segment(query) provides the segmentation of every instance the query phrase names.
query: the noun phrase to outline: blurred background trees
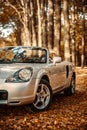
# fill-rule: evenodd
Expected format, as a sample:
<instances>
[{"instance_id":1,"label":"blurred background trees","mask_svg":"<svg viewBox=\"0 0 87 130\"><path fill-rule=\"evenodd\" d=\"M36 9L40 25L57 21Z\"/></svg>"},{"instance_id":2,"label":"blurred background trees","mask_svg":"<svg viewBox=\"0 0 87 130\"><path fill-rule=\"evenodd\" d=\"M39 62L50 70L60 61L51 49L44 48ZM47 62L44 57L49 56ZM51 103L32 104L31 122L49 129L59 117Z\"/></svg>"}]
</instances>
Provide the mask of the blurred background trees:
<instances>
[{"instance_id":1,"label":"blurred background trees","mask_svg":"<svg viewBox=\"0 0 87 130\"><path fill-rule=\"evenodd\" d=\"M87 65L87 39L87 1L85 0L34 0L0 0L0 47L9 46L21 45L26 46L40 46L45 47L59 55L65 60L72 61L75 65L84 67L84 65Z\"/></svg>"}]
</instances>

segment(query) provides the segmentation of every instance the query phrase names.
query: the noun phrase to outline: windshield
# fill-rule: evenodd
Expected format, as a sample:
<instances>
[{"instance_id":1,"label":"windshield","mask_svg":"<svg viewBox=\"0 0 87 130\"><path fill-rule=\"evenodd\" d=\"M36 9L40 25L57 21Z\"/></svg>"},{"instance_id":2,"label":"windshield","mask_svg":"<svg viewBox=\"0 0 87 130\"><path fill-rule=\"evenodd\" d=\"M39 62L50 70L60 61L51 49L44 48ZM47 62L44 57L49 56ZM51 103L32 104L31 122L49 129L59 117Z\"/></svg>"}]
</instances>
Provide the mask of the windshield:
<instances>
[{"instance_id":1,"label":"windshield","mask_svg":"<svg viewBox=\"0 0 87 130\"><path fill-rule=\"evenodd\" d=\"M0 51L0 64L3 63L46 63L47 61L47 51L44 49L36 47L10 47L2 49Z\"/></svg>"}]
</instances>

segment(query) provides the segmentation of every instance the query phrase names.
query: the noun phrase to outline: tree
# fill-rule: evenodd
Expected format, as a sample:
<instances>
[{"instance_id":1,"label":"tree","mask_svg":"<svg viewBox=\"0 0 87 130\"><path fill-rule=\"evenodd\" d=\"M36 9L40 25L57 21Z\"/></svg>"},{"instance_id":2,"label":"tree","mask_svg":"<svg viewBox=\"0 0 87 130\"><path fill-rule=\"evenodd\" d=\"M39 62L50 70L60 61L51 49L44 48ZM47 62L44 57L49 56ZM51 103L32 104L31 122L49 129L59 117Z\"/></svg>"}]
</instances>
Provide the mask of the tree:
<instances>
[{"instance_id":1,"label":"tree","mask_svg":"<svg viewBox=\"0 0 87 130\"><path fill-rule=\"evenodd\" d=\"M85 0L82 0L83 4L82 11L83 15L82 26L82 49L81 62L81 66L83 69L84 65L84 60L85 56L84 58L85 50Z\"/></svg>"},{"instance_id":2,"label":"tree","mask_svg":"<svg viewBox=\"0 0 87 130\"><path fill-rule=\"evenodd\" d=\"M56 53L56 54L60 55L60 45L61 31L61 1L59 0L55 0L54 3L54 50Z\"/></svg>"},{"instance_id":3,"label":"tree","mask_svg":"<svg viewBox=\"0 0 87 130\"><path fill-rule=\"evenodd\" d=\"M48 6L47 19L47 31L48 45L48 49L51 50L53 49L53 40L54 42L53 38L54 40L53 34L54 30L53 29L53 0L48 0Z\"/></svg>"},{"instance_id":4,"label":"tree","mask_svg":"<svg viewBox=\"0 0 87 130\"><path fill-rule=\"evenodd\" d=\"M64 50L65 60L70 61L70 48L69 43L70 39L68 38L70 38L69 31L69 11L68 4L68 0L64 0L64 35L65 33L64 40Z\"/></svg>"},{"instance_id":5,"label":"tree","mask_svg":"<svg viewBox=\"0 0 87 130\"><path fill-rule=\"evenodd\" d=\"M76 51L74 50L76 50L75 47L75 0L72 0L71 13L71 37L72 51L72 61L75 66L76 61L75 58Z\"/></svg>"},{"instance_id":6,"label":"tree","mask_svg":"<svg viewBox=\"0 0 87 130\"><path fill-rule=\"evenodd\" d=\"M37 12L38 16L37 14L38 20L38 46L40 46L41 48L42 44L41 32L42 30L41 31L42 27L41 24L42 26L41 21L41 5L39 0L37 0L37 6L38 14Z\"/></svg>"},{"instance_id":7,"label":"tree","mask_svg":"<svg viewBox=\"0 0 87 130\"><path fill-rule=\"evenodd\" d=\"M43 0L42 5L42 45L43 47L47 47L47 41L48 43L47 34L47 14L48 8L47 10L48 5L48 1L47 0Z\"/></svg>"},{"instance_id":8,"label":"tree","mask_svg":"<svg viewBox=\"0 0 87 130\"><path fill-rule=\"evenodd\" d=\"M29 36L30 33L28 27L28 20L29 22L28 17L29 7L28 9L29 0L25 0L27 1L23 0L16 1L10 0L6 0L5 3L5 7L6 5L9 9L9 7L13 9L11 10L14 10L18 18L18 19L17 23L19 21L20 22L19 26L20 24L19 30L20 28L20 32L21 44L27 46L25 45L30 45L30 34ZM4 3L4 0L3 1Z\"/></svg>"},{"instance_id":9,"label":"tree","mask_svg":"<svg viewBox=\"0 0 87 130\"><path fill-rule=\"evenodd\" d=\"M36 25L35 23L36 19L36 12L37 14L36 10L37 6L36 7L36 2L35 2L31 0L30 0L29 5L30 10L29 15L28 23L28 27L30 31L30 33L31 45L36 46L37 46L38 39L37 41L38 37L37 39L36 27L35 29Z\"/></svg>"}]
</instances>

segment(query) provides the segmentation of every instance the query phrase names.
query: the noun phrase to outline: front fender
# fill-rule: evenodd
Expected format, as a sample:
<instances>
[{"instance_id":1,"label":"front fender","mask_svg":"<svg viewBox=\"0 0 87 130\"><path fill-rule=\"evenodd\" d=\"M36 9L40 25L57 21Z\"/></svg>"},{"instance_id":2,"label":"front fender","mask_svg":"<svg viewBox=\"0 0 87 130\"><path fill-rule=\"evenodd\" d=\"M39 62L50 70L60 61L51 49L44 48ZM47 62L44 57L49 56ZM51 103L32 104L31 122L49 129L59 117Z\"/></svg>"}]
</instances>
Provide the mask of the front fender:
<instances>
[{"instance_id":1,"label":"front fender","mask_svg":"<svg viewBox=\"0 0 87 130\"><path fill-rule=\"evenodd\" d=\"M35 88L34 93L35 94L36 94L38 87L39 84L41 80L44 75L48 76L48 75L45 69L40 69L36 76Z\"/></svg>"}]
</instances>

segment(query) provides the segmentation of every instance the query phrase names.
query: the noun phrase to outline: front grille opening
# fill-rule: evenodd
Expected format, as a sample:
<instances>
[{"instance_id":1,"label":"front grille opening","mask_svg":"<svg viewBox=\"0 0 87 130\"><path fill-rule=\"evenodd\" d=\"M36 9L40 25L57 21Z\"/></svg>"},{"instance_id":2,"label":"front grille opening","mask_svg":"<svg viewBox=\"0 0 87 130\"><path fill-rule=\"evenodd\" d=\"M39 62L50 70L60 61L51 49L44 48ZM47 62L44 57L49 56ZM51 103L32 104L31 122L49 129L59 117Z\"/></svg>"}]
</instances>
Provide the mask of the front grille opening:
<instances>
[{"instance_id":1,"label":"front grille opening","mask_svg":"<svg viewBox=\"0 0 87 130\"><path fill-rule=\"evenodd\" d=\"M8 92L5 90L0 90L0 100L7 100L8 98Z\"/></svg>"}]
</instances>

